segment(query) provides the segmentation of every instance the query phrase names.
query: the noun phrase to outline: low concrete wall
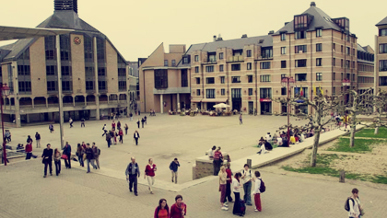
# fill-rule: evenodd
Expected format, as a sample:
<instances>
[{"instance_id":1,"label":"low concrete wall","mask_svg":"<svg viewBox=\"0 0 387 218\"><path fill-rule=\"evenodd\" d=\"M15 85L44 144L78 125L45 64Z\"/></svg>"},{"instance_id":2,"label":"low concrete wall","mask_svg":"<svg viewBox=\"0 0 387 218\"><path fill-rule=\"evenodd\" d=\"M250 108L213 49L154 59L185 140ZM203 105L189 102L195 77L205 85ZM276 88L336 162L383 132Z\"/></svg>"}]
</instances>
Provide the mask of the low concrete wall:
<instances>
[{"instance_id":1,"label":"low concrete wall","mask_svg":"<svg viewBox=\"0 0 387 218\"><path fill-rule=\"evenodd\" d=\"M193 180L198 179L212 175L213 175L214 170L213 165L213 160L208 158L210 157L208 156L202 156L204 157L200 157L195 160L195 163L192 169L192 172Z\"/></svg>"}]
</instances>

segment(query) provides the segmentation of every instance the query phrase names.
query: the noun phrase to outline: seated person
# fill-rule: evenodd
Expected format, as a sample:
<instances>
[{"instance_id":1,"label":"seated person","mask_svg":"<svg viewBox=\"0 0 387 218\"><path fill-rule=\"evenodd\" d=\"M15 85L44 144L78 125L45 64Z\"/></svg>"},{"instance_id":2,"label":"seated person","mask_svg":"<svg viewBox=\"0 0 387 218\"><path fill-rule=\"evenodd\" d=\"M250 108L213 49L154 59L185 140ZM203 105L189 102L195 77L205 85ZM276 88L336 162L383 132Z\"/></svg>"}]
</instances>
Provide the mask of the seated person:
<instances>
[{"instance_id":1,"label":"seated person","mask_svg":"<svg viewBox=\"0 0 387 218\"><path fill-rule=\"evenodd\" d=\"M282 146L283 145L283 141L281 137L277 137L276 141L277 139L277 142L276 142L278 146Z\"/></svg>"},{"instance_id":2,"label":"seated person","mask_svg":"<svg viewBox=\"0 0 387 218\"><path fill-rule=\"evenodd\" d=\"M299 137L300 136L296 135L293 137L295 138L295 142L298 143L299 143Z\"/></svg>"},{"instance_id":3,"label":"seated person","mask_svg":"<svg viewBox=\"0 0 387 218\"><path fill-rule=\"evenodd\" d=\"M265 140L263 146L261 146L261 150L258 152L257 153L257 154L261 154L263 151L264 155L265 153L269 153L269 150L270 152L273 148L271 144Z\"/></svg>"},{"instance_id":4,"label":"seated person","mask_svg":"<svg viewBox=\"0 0 387 218\"><path fill-rule=\"evenodd\" d=\"M282 140L282 145L278 145L278 147L289 147L289 143L288 142L287 137L283 137Z\"/></svg>"},{"instance_id":5,"label":"seated person","mask_svg":"<svg viewBox=\"0 0 387 218\"><path fill-rule=\"evenodd\" d=\"M16 149L18 153L19 152L23 152L24 151L24 147L23 144L18 144Z\"/></svg>"}]
</instances>

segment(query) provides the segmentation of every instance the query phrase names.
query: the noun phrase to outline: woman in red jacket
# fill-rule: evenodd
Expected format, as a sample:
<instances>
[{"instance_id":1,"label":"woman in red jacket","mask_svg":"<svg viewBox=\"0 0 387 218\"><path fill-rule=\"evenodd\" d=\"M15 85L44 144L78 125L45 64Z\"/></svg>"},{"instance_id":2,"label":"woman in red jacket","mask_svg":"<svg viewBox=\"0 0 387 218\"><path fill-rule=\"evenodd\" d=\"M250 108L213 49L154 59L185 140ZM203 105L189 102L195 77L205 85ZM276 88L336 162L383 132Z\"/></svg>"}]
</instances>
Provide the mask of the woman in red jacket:
<instances>
[{"instance_id":1,"label":"woman in red jacket","mask_svg":"<svg viewBox=\"0 0 387 218\"><path fill-rule=\"evenodd\" d=\"M166 199L160 199L159 202L159 206L155 208L154 218L170 218L170 214L168 205Z\"/></svg>"},{"instance_id":2,"label":"woman in red jacket","mask_svg":"<svg viewBox=\"0 0 387 218\"><path fill-rule=\"evenodd\" d=\"M148 161L148 165L146 166L145 171L144 179L146 178L148 182L150 193L153 194L152 185L153 187L154 181L155 171L157 171L157 167L156 166L153 162L153 160L151 157Z\"/></svg>"}]
</instances>

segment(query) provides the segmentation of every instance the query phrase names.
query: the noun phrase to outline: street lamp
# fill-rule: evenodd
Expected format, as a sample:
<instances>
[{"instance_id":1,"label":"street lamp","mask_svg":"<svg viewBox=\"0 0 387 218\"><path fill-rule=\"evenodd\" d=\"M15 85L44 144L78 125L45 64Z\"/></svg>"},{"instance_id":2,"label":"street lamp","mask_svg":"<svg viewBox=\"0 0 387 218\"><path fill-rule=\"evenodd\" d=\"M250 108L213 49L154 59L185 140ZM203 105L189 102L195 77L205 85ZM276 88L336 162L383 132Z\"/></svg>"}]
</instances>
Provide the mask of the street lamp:
<instances>
[{"instance_id":1,"label":"street lamp","mask_svg":"<svg viewBox=\"0 0 387 218\"><path fill-rule=\"evenodd\" d=\"M287 129L288 127L287 133L288 145L290 145L290 133L289 129L290 123L290 88L293 88L295 83L295 79L294 81L293 77L283 77L281 80L281 82L282 86L286 86L287 88Z\"/></svg>"},{"instance_id":2,"label":"street lamp","mask_svg":"<svg viewBox=\"0 0 387 218\"><path fill-rule=\"evenodd\" d=\"M1 92L0 90L1 106L1 120L2 124L3 142L3 158L5 167L7 164L6 147L6 141L5 136L3 112L4 99L2 98L8 96L10 93L10 89L7 85L6 82L4 85L0 87Z\"/></svg>"}]
</instances>

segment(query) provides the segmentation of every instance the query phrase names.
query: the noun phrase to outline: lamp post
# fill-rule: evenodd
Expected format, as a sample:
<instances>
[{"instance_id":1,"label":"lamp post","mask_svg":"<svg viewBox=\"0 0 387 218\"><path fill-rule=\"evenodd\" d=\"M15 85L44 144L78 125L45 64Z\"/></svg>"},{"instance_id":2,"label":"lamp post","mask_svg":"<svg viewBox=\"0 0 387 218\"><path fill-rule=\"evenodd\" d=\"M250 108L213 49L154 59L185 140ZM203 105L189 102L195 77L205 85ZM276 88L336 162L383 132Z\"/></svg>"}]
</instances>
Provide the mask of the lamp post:
<instances>
[{"instance_id":1,"label":"lamp post","mask_svg":"<svg viewBox=\"0 0 387 218\"><path fill-rule=\"evenodd\" d=\"M290 133L289 129L290 123L290 87L291 89L294 85L295 83L295 79L294 81L293 77L283 77L281 80L281 82L282 86L286 86L287 88L287 132L288 146L290 143Z\"/></svg>"},{"instance_id":2,"label":"lamp post","mask_svg":"<svg viewBox=\"0 0 387 218\"><path fill-rule=\"evenodd\" d=\"M10 92L10 88L8 87L6 83L4 85L0 87L0 91L1 105L1 120L2 124L3 142L3 158L5 167L7 164L6 147L5 131L4 129L3 106L4 102L3 97L4 97L8 96Z\"/></svg>"}]
</instances>

